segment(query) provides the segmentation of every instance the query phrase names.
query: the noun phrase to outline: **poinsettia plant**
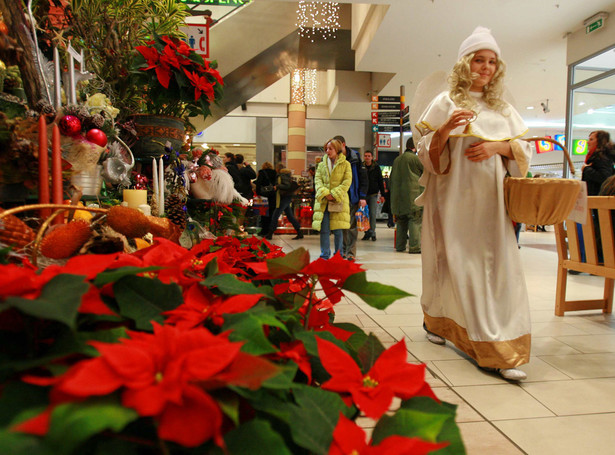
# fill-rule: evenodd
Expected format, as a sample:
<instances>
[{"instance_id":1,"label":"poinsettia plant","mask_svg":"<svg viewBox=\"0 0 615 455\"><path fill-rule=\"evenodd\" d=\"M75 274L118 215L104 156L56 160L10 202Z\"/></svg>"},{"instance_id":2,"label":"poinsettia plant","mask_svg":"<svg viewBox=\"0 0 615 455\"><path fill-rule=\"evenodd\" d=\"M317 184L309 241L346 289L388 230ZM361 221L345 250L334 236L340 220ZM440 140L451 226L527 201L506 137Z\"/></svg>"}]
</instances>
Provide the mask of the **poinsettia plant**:
<instances>
[{"instance_id":1,"label":"poinsettia plant","mask_svg":"<svg viewBox=\"0 0 615 455\"><path fill-rule=\"evenodd\" d=\"M135 48L138 53L135 59L134 84L141 84L144 90L141 109L145 113L178 117L186 120L190 117L201 115L206 117L210 115L210 105L222 97L224 82L216 68L216 63L207 61L183 40L169 36L162 36L154 35L154 39L143 45Z\"/></svg>"},{"instance_id":2,"label":"poinsettia plant","mask_svg":"<svg viewBox=\"0 0 615 455\"><path fill-rule=\"evenodd\" d=\"M408 294L394 287L368 281L361 265L336 258L311 262L307 251L301 248L285 255L279 247L253 237L242 239L223 237L204 241L189 250L160 238L150 247L132 254L84 255L71 258L63 265L37 270L26 260L0 267L0 453L36 455L87 453L96 454L400 454L456 454L465 453L455 421L455 406L439 401L425 380L425 365L409 364L403 340L386 349L375 336L350 323L335 323L335 307L349 291L379 309ZM373 419L374 427L369 441L357 421L360 416Z\"/></svg>"}]
</instances>

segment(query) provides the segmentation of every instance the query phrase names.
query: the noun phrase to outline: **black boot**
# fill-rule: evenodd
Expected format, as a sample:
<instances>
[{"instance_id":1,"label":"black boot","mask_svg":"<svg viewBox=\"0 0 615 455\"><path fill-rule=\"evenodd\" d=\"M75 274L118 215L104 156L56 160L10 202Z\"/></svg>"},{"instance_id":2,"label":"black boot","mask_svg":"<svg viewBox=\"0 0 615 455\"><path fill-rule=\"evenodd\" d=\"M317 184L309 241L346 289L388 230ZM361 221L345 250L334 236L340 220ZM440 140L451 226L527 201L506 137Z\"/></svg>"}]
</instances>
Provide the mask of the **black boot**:
<instances>
[{"instance_id":1,"label":"black boot","mask_svg":"<svg viewBox=\"0 0 615 455\"><path fill-rule=\"evenodd\" d=\"M366 231L362 239L361 239L362 241L369 240L371 237L371 233L368 231Z\"/></svg>"}]
</instances>

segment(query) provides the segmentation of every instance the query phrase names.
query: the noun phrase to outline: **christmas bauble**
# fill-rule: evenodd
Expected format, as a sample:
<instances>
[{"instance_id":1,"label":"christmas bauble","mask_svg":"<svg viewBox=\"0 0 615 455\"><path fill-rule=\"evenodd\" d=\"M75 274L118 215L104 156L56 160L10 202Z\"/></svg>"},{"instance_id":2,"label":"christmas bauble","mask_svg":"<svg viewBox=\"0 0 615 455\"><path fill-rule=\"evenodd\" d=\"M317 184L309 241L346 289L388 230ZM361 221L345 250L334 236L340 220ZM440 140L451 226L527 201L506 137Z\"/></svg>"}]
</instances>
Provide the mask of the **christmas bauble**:
<instances>
[{"instance_id":1,"label":"christmas bauble","mask_svg":"<svg viewBox=\"0 0 615 455\"><path fill-rule=\"evenodd\" d=\"M102 131L98 129L94 128L89 130L86 134L86 139L91 142L104 148L107 144L107 138L106 134Z\"/></svg>"},{"instance_id":2,"label":"christmas bauble","mask_svg":"<svg viewBox=\"0 0 615 455\"><path fill-rule=\"evenodd\" d=\"M145 175L141 174L136 174L134 178L135 178L135 189L147 189L147 185L149 180Z\"/></svg>"},{"instance_id":3,"label":"christmas bauble","mask_svg":"<svg viewBox=\"0 0 615 455\"><path fill-rule=\"evenodd\" d=\"M58 125L61 133L66 136L70 136L70 137L78 135L81 131L82 126L80 120L76 116L70 115L64 115L60 120Z\"/></svg>"}]
</instances>

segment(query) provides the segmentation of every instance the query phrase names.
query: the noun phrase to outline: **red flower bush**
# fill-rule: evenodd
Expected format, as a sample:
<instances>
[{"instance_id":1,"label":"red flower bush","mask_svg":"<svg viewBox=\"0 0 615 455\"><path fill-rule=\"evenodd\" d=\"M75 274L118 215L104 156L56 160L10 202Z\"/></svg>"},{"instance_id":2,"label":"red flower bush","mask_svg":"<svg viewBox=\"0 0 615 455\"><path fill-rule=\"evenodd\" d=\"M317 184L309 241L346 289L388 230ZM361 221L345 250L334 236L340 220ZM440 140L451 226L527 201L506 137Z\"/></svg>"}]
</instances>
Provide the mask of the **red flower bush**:
<instances>
[{"instance_id":1,"label":"red flower bush","mask_svg":"<svg viewBox=\"0 0 615 455\"><path fill-rule=\"evenodd\" d=\"M143 46L135 46L138 53L136 64L135 82L144 85L145 94L142 109L145 113L160 115L166 115L184 118L202 115L206 117L210 115L210 105L221 98L223 90L223 80L219 73L210 62L206 61L183 41L173 37L156 35L153 40Z\"/></svg>"}]
</instances>

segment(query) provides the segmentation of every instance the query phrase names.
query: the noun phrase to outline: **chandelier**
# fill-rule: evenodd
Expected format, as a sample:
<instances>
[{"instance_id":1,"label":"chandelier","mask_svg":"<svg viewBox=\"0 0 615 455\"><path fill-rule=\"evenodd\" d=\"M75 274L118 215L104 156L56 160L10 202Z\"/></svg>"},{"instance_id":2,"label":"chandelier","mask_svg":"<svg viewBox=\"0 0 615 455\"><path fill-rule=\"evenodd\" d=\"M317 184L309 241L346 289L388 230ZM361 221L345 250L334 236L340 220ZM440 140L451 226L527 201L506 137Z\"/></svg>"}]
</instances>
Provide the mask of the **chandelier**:
<instances>
[{"instance_id":1,"label":"chandelier","mask_svg":"<svg viewBox=\"0 0 615 455\"><path fill-rule=\"evenodd\" d=\"M339 2L323 1L324 2L300 0L298 4L296 27L298 25L300 36L310 39L313 43L316 37L320 36L324 39L336 37L335 33L340 28L339 19Z\"/></svg>"}]
</instances>

